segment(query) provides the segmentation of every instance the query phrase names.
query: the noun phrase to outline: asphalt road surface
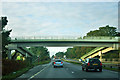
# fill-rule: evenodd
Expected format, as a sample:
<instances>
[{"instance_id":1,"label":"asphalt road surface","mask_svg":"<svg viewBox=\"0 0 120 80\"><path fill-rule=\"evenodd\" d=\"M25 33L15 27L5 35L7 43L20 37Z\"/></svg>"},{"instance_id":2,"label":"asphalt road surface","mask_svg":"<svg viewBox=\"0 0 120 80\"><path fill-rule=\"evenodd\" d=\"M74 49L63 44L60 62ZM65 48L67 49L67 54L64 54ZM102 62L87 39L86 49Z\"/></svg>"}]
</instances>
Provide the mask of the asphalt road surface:
<instances>
[{"instance_id":1,"label":"asphalt road surface","mask_svg":"<svg viewBox=\"0 0 120 80\"><path fill-rule=\"evenodd\" d=\"M61 80L65 79L63 80L97 80L95 79L99 80L119 80L118 77L119 79L119 75L118 72L107 70L103 69L103 71L101 72L92 70L88 71L90 72L82 71L82 67L79 65L66 62L63 62L64 64L63 68L57 67L59 68L54 68L52 64L52 61L51 63L37 66L31 69L26 73L22 75L16 79L14 80L21 80L19 79L28 80L41 80L45 79L45 80L47 79L48 80L52 79L50 80L56 80L56 79Z\"/></svg>"}]
</instances>

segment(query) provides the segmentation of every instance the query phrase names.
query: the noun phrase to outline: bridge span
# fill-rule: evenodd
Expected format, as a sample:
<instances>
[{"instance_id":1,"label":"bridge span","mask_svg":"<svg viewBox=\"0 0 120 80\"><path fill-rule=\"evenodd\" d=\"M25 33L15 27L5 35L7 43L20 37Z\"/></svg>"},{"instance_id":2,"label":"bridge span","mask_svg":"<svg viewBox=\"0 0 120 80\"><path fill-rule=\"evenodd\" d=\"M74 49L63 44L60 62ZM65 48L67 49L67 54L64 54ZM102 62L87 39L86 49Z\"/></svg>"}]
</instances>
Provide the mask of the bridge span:
<instances>
[{"instance_id":1,"label":"bridge span","mask_svg":"<svg viewBox=\"0 0 120 80\"><path fill-rule=\"evenodd\" d=\"M53 37L47 36L49 37L20 37L12 38L11 42L9 42L13 45L17 45L18 47L22 47L37 46L86 46L101 47L113 47L118 46L119 42L120 37L119 39L119 37L86 37L82 38L74 37L57 37L51 36Z\"/></svg>"},{"instance_id":2,"label":"bridge span","mask_svg":"<svg viewBox=\"0 0 120 80\"><path fill-rule=\"evenodd\" d=\"M19 51L18 49L21 49L24 53L25 51L25 50L23 50L24 47L39 46L44 46L49 47L47 46L54 47L52 46L57 47L61 47L65 46L63 47L78 46L83 46L98 47L113 47L113 48L118 50L119 46L120 38L118 37L86 37L82 38L74 37L60 37L56 36L58 37L52 37L54 36L50 37L51 36L45 37L47 36L43 37L44 36L40 37L14 37L14 38L12 37L9 45L8 46L9 49L17 49ZM27 53L29 53L27 54L31 56L34 55L30 52L26 50ZM8 56L10 58L11 58L11 54L9 51ZM23 52L22 54L24 54Z\"/></svg>"}]
</instances>

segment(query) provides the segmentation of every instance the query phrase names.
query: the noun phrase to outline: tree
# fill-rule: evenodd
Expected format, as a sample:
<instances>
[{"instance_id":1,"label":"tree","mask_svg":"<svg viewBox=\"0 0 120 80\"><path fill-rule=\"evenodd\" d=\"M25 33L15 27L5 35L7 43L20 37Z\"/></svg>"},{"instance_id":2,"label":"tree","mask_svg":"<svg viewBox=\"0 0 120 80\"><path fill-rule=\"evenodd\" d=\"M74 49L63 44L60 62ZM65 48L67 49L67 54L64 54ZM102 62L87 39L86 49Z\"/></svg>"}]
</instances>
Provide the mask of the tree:
<instances>
[{"instance_id":1,"label":"tree","mask_svg":"<svg viewBox=\"0 0 120 80\"><path fill-rule=\"evenodd\" d=\"M98 36L107 36L111 37L120 36L120 32L117 32L115 27L111 27L108 25L104 26L106 27L100 27L99 30L97 30L91 31L87 33L87 37ZM80 58L81 57L95 48L96 47L80 47L76 46L78 47L68 48L67 51L66 50L65 54L67 57L68 58ZM114 54L114 56L117 56L117 54ZM82 37L78 38L78 39L82 39L80 38ZM85 35L84 37L86 37Z\"/></svg>"},{"instance_id":2,"label":"tree","mask_svg":"<svg viewBox=\"0 0 120 80\"><path fill-rule=\"evenodd\" d=\"M63 52L59 52L55 54L57 58L64 58L62 57L66 54Z\"/></svg>"},{"instance_id":3,"label":"tree","mask_svg":"<svg viewBox=\"0 0 120 80\"><path fill-rule=\"evenodd\" d=\"M4 29L8 22L7 17L1 17L0 20L0 29L1 27L0 31L1 31L0 35L2 38L2 57L5 58L6 58L7 54L7 48L5 46L9 44L11 39L10 38L9 36L11 31L12 31L12 29L10 30L6 30Z\"/></svg>"},{"instance_id":4,"label":"tree","mask_svg":"<svg viewBox=\"0 0 120 80\"><path fill-rule=\"evenodd\" d=\"M108 25L104 26L106 27L100 27L99 30L97 30L91 31L87 33L87 36L108 36L113 37L117 35L119 33L116 31L116 27L111 27Z\"/></svg>"},{"instance_id":5,"label":"tree","mask_svg":"<svg viewBox=\"0 0 120 80\"><path fill-rule=\"evenodd\" d=\"M96 47L80 47L76 46L78 47L68 48L67 51L66 50L65 54L67 57L68 58L79 58L86 54L87 53L95 48Z\"/></svg>"},{"instance_id":6,"label":"tree","mask_svg":"<svg viewBox=\"0 0 120 80\"><path fill-rule=\"evenodd\" d=\"M33 52L31 53L35 53L33 54L40 58L41 62L42 61L50 59L50 57L48 49L45 47L32 47L29 49Z\"/></svg>"},{"instance_id":7,"label":"tree","mask_svg":"<svg viewBox=\"0 0 120 80\"><path fill-rule=\"evenodd\" d=\"M56 56L52 55L52 59L53 58Z\"/></svg>"}]
</instances>

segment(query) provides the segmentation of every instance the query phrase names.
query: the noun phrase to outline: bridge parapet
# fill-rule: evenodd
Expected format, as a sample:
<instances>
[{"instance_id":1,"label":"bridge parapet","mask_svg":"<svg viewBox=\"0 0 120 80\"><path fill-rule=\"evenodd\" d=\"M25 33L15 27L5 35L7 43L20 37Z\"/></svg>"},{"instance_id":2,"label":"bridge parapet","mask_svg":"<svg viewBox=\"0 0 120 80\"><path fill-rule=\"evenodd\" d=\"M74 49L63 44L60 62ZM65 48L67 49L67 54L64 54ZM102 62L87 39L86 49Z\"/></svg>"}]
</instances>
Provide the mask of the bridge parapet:
<instances>
[{"instance_id":1,"label":"bridge parapet","mask_svg":"<svg viewBox=\"0 0 120 80\"><path fill-rule=\"evenodd\" d=\"M30 39L28 40L39 39L48 39L53 40L57 39L55 40L64 39L68 39L81 40L87 40L85 39L92 40L119 40L120 38L120 37L105 37L101 36L95 37L82 37L84 38L77 36L19 36L21 37L15 36L17 37L11 37L12 40L26 40Z\"/></svg>"},{"instance_id":2,"label":"bridge parapet","mask_svg":"<svg viewBox=\"0 0 120 80\"><path fill-rule=\"evenodd\" d=\"M17 37L11 37L12 40L20 40L33 39L53 39L51 40L58 39L78 39L80 37L76 36L19 36L21 37L15 36Z\"/></svg>"},{"instance_id":3,"label":"bridge parapet","mask_svg":"<svg viewBox=\"0 0 120 80\"><path fill-rule=\"evenodd\" d=\"M95 37L85 37L82 39L98 39L101 40L99 39L110 40L116 40L120 39L119 37L114 37L102 36L99 36Z\"/></svg>"}]
</instances>

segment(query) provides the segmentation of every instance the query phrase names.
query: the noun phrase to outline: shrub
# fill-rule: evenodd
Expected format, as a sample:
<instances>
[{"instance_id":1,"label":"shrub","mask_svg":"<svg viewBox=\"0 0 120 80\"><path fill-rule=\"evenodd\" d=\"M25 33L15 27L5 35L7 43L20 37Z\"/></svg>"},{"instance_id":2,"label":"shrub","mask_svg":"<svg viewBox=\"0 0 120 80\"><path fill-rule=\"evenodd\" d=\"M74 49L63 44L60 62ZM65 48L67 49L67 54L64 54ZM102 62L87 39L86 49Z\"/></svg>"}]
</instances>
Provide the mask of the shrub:
<instances>
[{"instance_id":1,"label":"shrub","mask_svg":"<svg viewBox=\"0 0 120 80\"><path fill-rule=\"evenodd\" d=\"M2 75L6 75L10 73L14 72L23 68L27 67L29 64L28 65L26 61L19 61L13 60L3 59L2 62Z\"/></svg>"}]
</instances>

